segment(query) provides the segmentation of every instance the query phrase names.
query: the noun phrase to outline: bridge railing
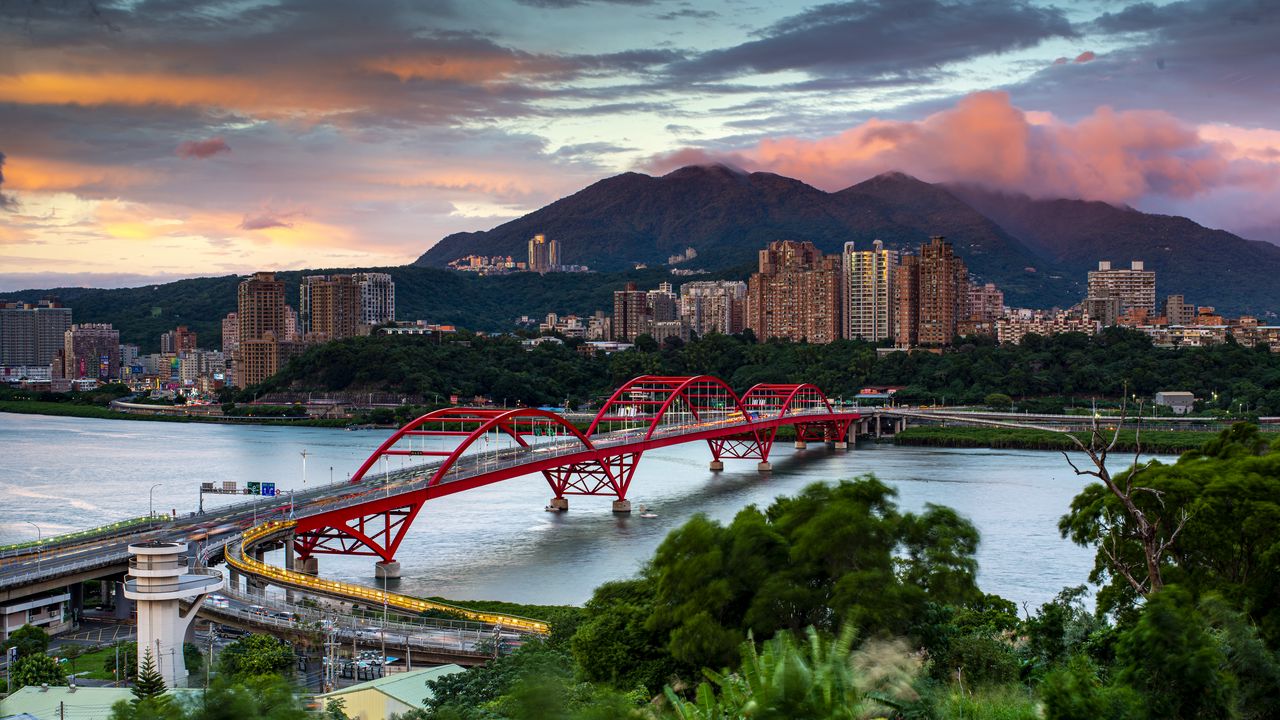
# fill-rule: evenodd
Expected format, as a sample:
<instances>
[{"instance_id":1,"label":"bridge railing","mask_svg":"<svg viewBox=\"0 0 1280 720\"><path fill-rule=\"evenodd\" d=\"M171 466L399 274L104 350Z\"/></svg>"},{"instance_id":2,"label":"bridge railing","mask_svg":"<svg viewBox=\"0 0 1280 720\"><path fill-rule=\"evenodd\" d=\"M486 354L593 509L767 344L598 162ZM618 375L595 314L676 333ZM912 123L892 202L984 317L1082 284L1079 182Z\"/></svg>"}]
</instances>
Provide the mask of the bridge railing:
<instances>
[{"instance_id":1,"label":"bridge railing","mask_svg":"<svg viewBox=\"0 0 1280 720\"><path fill-rule=\"evenodd\" d=\"M575 439L534 442L528 447L516 446L462 455L440 479L439 484L446 484L463 480L485 473L526 465L530 458L547 459L579 454L593 454ZM345 489L357 493L345 499L326 501L322 507L315 508L314 512L326 512L367 503L375 493L401 494L422 490L428 487L442 461L434 461L378 475L366 476L359 486L345 485ZM667 437L732 421L738 413L726 411L710 418L660 425L651 437ZM589 438L597 451L633 442L644 437L649 430L647 424L637 427L598 434ZM787 413L788 418L809 417L821 418L830 414L824 409ZM392 483L407 477L411 482ZM755 419L756 421L777 419L772 417ZM750 429L750 425L744 424L744 431Z\"/></svg>"}]
</instances>

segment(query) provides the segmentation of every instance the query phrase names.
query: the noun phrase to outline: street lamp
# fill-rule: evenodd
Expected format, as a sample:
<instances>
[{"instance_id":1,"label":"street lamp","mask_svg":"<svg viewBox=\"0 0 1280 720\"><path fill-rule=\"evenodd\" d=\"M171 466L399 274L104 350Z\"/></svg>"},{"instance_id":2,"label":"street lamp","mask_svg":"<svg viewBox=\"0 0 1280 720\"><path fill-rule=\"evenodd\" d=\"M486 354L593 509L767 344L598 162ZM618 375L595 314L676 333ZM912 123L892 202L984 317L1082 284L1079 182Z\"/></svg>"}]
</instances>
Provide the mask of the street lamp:
<instances>
[{"instance_id":1,"label":"street lamp","mask_svg":"<svg viewBox=\"0 0 1280 720\"><path fill-rule=\"evenodd\" d=\"M306 479L306 459L308 454L305 448L301 451L302 463L302 483L305 491Z\"/></svg>"},{"instance_id":2,"label":"street lamp","mask_svg":"<svg viewBox=\"0 0 1280 720\"><path fill-rule=\"evenodd\" d=\"M37 541L37 568L40 569L42 562L42 532L38 525L30 521L23 521L37 529L38 540Z\"/></svg>"},{"instance_id":3,"label":"street lamp","mask_svg":"<svg viewBox=\"0 0 1280 720\"><path fill-rule=\"evenodd\" d=\"M150 487L149 494L149 526L154 518L153 499L153 495L154 489L163 485L162 483L157 483Z\"/></svg>"}]
</instances>

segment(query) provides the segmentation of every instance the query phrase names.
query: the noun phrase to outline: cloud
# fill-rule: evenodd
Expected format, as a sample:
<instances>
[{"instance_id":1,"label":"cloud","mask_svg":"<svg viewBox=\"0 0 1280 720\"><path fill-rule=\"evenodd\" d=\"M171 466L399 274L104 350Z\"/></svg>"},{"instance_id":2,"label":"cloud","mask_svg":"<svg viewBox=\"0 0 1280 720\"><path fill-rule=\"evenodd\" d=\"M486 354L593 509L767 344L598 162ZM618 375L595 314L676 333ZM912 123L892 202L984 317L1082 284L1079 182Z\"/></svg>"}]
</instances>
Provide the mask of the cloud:
<instances>
[{"instance_id":1,"label":"cloud","mask_svg":"<svg viewBox=\"0 0 1280 720\"><path fill-rule=\"evenodd\" d=\"M1073 61L1077 64L1086 63L1095 59L1097 55L1092 51L1085 51L1076 57Z\"/></svg>"},{"instance_id":2,"label":"cloud","mask_svg":"<svg viewBox=\"0 0 1280 720\"><path fill-rule=\"evenodd\" d=\"M273 228L284 228L288 229L294 227L294 223L289 219L294 213L282 214L275 214L268 212L252 216L246 216L238 226L242 230L263 230Z\"/></svg>"},{"instance_id":3,"label":"cloud","mask_svg":"<svg viewBox=\"0 0 1280 720\"><path fill-rule=\"evenodd\" d=\"M1256 146L1237 150L1224 136L1210 141L1172 115L1157 111L1118 112L1104 106L1073 124L1043 113L1029 114L1012 105L1006 92L978 92L965 97L955 107L914 122L872 119L835 136L814 140L786 137L762 141L754 147L728 156L694 149L656 157L649 166L659 171L692 161L702 163L723 159L745 167L779 172L833 191L887 170L901 170L930 181L971 182L999 190L1022 192L1037 197L1067 197L1125 203L1151 195L1185 199L1220 188L1234 187L1255 192L1271 192L1280 186L1280 163L1258 162Z\"/></svg>"},{"instance_id":4,"label":"cloud","mask_svg":"<svg viewBox=\"0 0 1280 720\"><path fill-rule=\"evenodd\" d=\"M3 188L4 178L3 169L6 157L4 153L0 151L0 208L4 208L9 206L11 202L3 193Z\"/></svg>"},{"instance_id":5,"label":"cloud","mask_svg":"<svg viewBox=\"0 0 1280 720\"><path fill-rule=\"evenodd\" d=\"M1075 36L1075 30L1060 9L1004 0L976 0L969 2L938 0L863 0L851 2L824 4L783 20L758 33L760 38L725 49L711 51L675 67L677 75L706 78L794 70L816 73L838 72L852 80L868 80L886 76L910 76L934 71L947 63L1034 46L1046 38Z\"/></svg>"},{"instance_id":6,"label":"cloud","mask_svg":"<svg viewBox=\"0 0 1280 720\"><path fill-rule=\"evenodd\" d=\"M228 153L232 150L222 137L213 137L209 139L183 142L176 148L177 155L184 158L205 159L221 153Z\"/></svg>"}]
</instances>

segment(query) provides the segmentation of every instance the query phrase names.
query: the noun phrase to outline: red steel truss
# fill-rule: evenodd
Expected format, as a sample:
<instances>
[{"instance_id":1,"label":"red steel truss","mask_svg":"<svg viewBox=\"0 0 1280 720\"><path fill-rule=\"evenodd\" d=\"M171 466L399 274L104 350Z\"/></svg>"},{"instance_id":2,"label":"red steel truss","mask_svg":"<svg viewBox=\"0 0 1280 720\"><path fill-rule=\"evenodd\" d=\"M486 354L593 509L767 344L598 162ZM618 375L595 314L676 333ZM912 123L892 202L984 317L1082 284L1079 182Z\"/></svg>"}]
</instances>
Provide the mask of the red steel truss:
<instances>
[{"instance_id":1,"label":"red steel truss","mask_svg":"<svg viewBox=\"0 0 1280 720\"><path fill-rule=\"evenodd\" d=\"M295 550L303 559L319 553L373 555L389 563L425 501L540 471L558 500L568 495L602 495L624 500L642 454L649 449L705 439L714 458L754 458L766 462L780 426L793 426L799 440L843 442L857 413L836 411L817 387L806 384L759 384L740 398L722 379L705 375L690 377L643 376L633 379L612 393L584 433L561 415L536 409L448 408L427 413L401 428L377 448L350 479L353 484L376 479L376 463L393 457L438 458L440 462L409 481L392 483L389 475L382 485L367 483L347 494L310 505L320 511L302 516L296 526ZM467 450L481 451L506 442L510 450L470 457ZM451 449L441 448L440 437L456 441Z\"/></svg>"}]
</instances>

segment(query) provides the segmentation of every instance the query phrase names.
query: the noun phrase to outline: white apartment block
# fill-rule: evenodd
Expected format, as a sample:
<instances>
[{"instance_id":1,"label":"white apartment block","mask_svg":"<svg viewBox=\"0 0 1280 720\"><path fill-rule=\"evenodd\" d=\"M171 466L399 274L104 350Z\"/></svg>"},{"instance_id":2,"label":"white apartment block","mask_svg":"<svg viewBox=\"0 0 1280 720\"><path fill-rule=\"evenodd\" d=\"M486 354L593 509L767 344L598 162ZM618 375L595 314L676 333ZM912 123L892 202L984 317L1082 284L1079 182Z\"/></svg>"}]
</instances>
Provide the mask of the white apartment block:
<instances>
[{"instance_id":1,"label":"white apartment block","mask_svg":"<svg viewBox=\"0 0 1280 720\"><path fill-rule=\"evenodd\" d=\"M894 305L894 272L898 262L898 252L884 249L881 240L873 241L873 250L856 251L854 242L845 243L843 253L843 300L844 304L843 337L847 339L860 338L874 343L893 336Z\"/></svg>"}]
</instances>

